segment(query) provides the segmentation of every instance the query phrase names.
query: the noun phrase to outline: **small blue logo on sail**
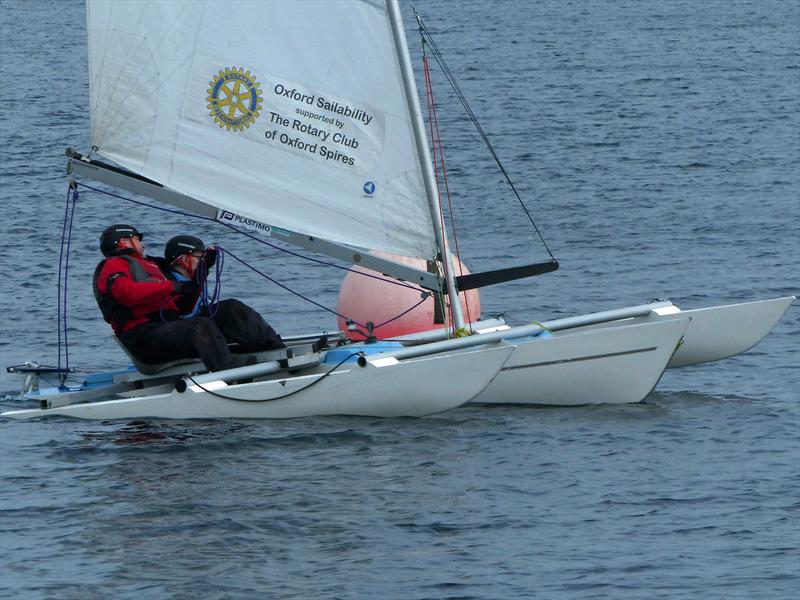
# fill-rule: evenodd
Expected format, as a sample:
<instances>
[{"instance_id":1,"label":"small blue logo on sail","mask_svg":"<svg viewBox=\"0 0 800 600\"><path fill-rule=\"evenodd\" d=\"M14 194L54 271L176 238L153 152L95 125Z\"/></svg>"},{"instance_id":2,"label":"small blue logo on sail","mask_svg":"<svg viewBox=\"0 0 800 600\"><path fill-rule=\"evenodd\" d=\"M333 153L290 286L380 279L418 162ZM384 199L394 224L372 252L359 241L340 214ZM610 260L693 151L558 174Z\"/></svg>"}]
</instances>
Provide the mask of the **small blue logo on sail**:
<instances>
[{"instance_id":1,"label":"small blue logo on sail","mask_svg":"<svg viewBox=\"0 0 800 600\"><path fill-rule=\"evenodd\" d=\"M370 196L374 194L376 187L373 181L367 181L363 186L363 190L366 195Z\"/></svg>"},{"instance_id":2,"label":"small blue logo on sail","mask_svg":"<svg viewBox=\"0 0 800 600\"><path fill-rule=\"evenodd\" d=\"M260 114L262 98L261 84L257 81L254 75L240 67L231 67L220 71L209 83L210 87L207 91L207 107L210 111L210 115L220 128L224 128L228 131L241 131L250 126Z\"/></svg>"}]
</instances>

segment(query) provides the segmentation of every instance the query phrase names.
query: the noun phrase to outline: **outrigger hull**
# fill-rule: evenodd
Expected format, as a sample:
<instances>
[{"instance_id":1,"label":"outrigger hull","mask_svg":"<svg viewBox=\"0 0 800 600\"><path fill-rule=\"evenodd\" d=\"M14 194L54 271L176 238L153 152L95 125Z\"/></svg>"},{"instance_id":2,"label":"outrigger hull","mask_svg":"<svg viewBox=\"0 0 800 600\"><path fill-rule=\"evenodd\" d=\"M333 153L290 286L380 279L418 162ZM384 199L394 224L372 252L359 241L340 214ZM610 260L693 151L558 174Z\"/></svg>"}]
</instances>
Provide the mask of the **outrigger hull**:
<instances>
[{"instance_id":1,"label":"outrigger hull","mask_svg":"<svg viewBox=\"0 0 800 600\"><path fill-rule=\"evenodd\" d=\"M557 331L587 331L668 320L678 315L690 318L691 322L681 345L668 364L669 369L716 361L740 354L755 346L766 336L795 301L795 295L779 298L688 310L683 310L667 301L542 322L544 327ZM505 326L502 319L473 323L473 329L480 330L497 331ZM431 341L445 336L442 329L404 337L408 340L416 339Z\"/></svg>"},{"instance_id":2,"label":"outrigger hull","mask_svg":"<svg viewBox=\"0 0 800 600\"><path fill-rule=\"evenodd\" d=\"M328 415L349 415L379 417L421 417L455 408L469 401L488 385L513 351L513 346L502 343L485 347L400 361L391 358L371 357L363 367L351 363L325 377L320 373L235 385L208 382L203 384L205 391L190 383L186 390L148 396L80 403L44 409L9 411L0 415L7 418L24 419L59 416L99 420L154 418L177 419L279 419Z\"/></svg>"},{"instance_id":3,"label":"outrigger hull","mask_svg":"<svg viewBox=\"0 0 800 600\"><path fill-rule=\"evenodd\" d=\"M655 307L645 315L628 319L608 321L575 330L582 331L599 328L607 328L636 323L658 322L678 315L690 318L691 322L681 345L668 364L668 368L676 368L712 362L738 355L757 345L773 328L795 300L795 296L688 310L683 310L672 304Z\"/></svg>"},{"instance_id":4,"label":"outrigger hull","mask_svg":"<svg viewBox=\"0 0 800 600\"><path fill-rule=\"evenodd\" d=\"M474 399L474 403L501 403L564 406L595 404L615 404L640 402L653 390L689 325L689 319L680 315L654 323L629 324L605 329L557 332L541 341L508 340L515 345L514 352L492 383Z\"/></svg>"},{"instance_id":5,"label":"outrigger hull","mask_svg":"<svg viewBox=\"0 0 800 600\"><path fill-rule=\"evenodd\" d=\"M678 314L691 317L691 324L685 336L685 342L678 350L668 364L668 369L716 361L740 354L758 344L773 328L795 300L794 296L782 298L682 311Z\"/></svg>"}]
</instances>

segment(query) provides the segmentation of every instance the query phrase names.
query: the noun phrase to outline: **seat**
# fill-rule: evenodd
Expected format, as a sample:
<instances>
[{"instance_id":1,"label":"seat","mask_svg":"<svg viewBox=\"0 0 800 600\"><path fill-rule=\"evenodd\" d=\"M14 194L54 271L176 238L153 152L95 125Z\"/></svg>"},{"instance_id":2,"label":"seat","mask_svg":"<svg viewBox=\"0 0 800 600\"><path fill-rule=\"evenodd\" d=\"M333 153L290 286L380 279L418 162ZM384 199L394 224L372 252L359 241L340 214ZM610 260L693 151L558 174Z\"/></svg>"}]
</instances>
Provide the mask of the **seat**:
<instances>
[{"instance_id":1,"label":"seat","mask_svg":"<svg viewBox=\"0 0 800 600\"><path fill-rule=\"evenodd\" d=\"M155 364L145 363L133 355L116 336L112 336L128 357L135 368L141 373L148 376L163 375L172 375L195 372L204 372L208 370L199 358L186 358ZM288 364L289 359L318 351L316 344L303 343L289 344L284 348L269 350L253 353L246 353L255 355L258 363L270 361L284 361L284 364ZM238 349L237 344L229 344L231 350L235 355Z\"/></svg>"},{"instance_id":2,"label":"seat","mask_svg":"<svg viewBox=\"0 0 800 600\"><path fill-rule=\"evenodd\" d=\"M160 374L169 369L180 366L185 368L180 372L206 371L205 367L202 361L198 358L186 358L160 363L152 364L146 363L135 357L117 337L112 336L122 350L126 354L133 365L140 373L147 375L155 375Z\"/></svg>"}]
</instances>

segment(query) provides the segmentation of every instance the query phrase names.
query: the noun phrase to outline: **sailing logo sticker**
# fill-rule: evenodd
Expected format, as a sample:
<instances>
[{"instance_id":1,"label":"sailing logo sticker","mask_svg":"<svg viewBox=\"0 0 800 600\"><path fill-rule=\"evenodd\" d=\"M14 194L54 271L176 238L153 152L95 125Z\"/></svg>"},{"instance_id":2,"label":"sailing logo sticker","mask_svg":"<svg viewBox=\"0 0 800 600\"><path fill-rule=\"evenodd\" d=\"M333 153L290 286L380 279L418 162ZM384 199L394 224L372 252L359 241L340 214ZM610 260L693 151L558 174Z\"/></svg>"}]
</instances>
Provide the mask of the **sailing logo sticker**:
<instances>
[{"instance_id":1,"label":"sailing logo sticker","mask_svg":"<svg viewBox=\"0 0 800 600\"><path fill-rule=\"evenodd\" d=\"M374 194L376 188L375 183L371 181L367 181L363 186L363 190L366 195L371 196Z\"/></svg>"},{"instance_id":2,"label":"sailing logo sticker","mask_svg":"<svg viewBox=\"0 0 800 600\"><path fill-rule=\"evenodd\" d=\"M261 85L254 75L240 67L230 67L220 71L209 83L210 87L207 91L207 107L210 111L210 115L220 128L224 128L228 131L242 131L254 123L262 108L262 94Z\"/></svg>"},{"instance_id":3,"label":"sailing logo sticker","mask_svg":"<svg viewBox=\"0 0 800 600\"><path fill-rule=\"evenodd\" d=\"M259 232L267 236L271 236L273 228L267 224L247 218L229 211L219 210L217 214L217 221L230 224L242 228Z\"/></svg>"}]
</instances>

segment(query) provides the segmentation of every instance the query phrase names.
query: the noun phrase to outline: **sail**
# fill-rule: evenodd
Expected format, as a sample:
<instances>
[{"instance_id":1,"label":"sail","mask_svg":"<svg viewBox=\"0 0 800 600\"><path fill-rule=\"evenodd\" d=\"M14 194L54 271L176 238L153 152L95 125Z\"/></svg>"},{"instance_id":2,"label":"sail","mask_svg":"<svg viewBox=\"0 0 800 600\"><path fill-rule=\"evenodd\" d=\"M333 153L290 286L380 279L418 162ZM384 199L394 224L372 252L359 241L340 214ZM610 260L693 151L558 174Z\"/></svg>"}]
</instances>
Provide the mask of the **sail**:
<instances>
[{"instance_id":1,"label":"sail","mask_svg":"<svg viewBox=\"0 0 800 600\"><path fill-rule=\"evenodd\" d=\"M240 217L339 243L428 259L435 254L435 240L418 151L414 145L412 123L387 9L383 0L232 1L228 0L183 1L87 0L91 107L91 140L99 153L132 171L219 209L219 218Z\"/></svg>"}]
</instances>

